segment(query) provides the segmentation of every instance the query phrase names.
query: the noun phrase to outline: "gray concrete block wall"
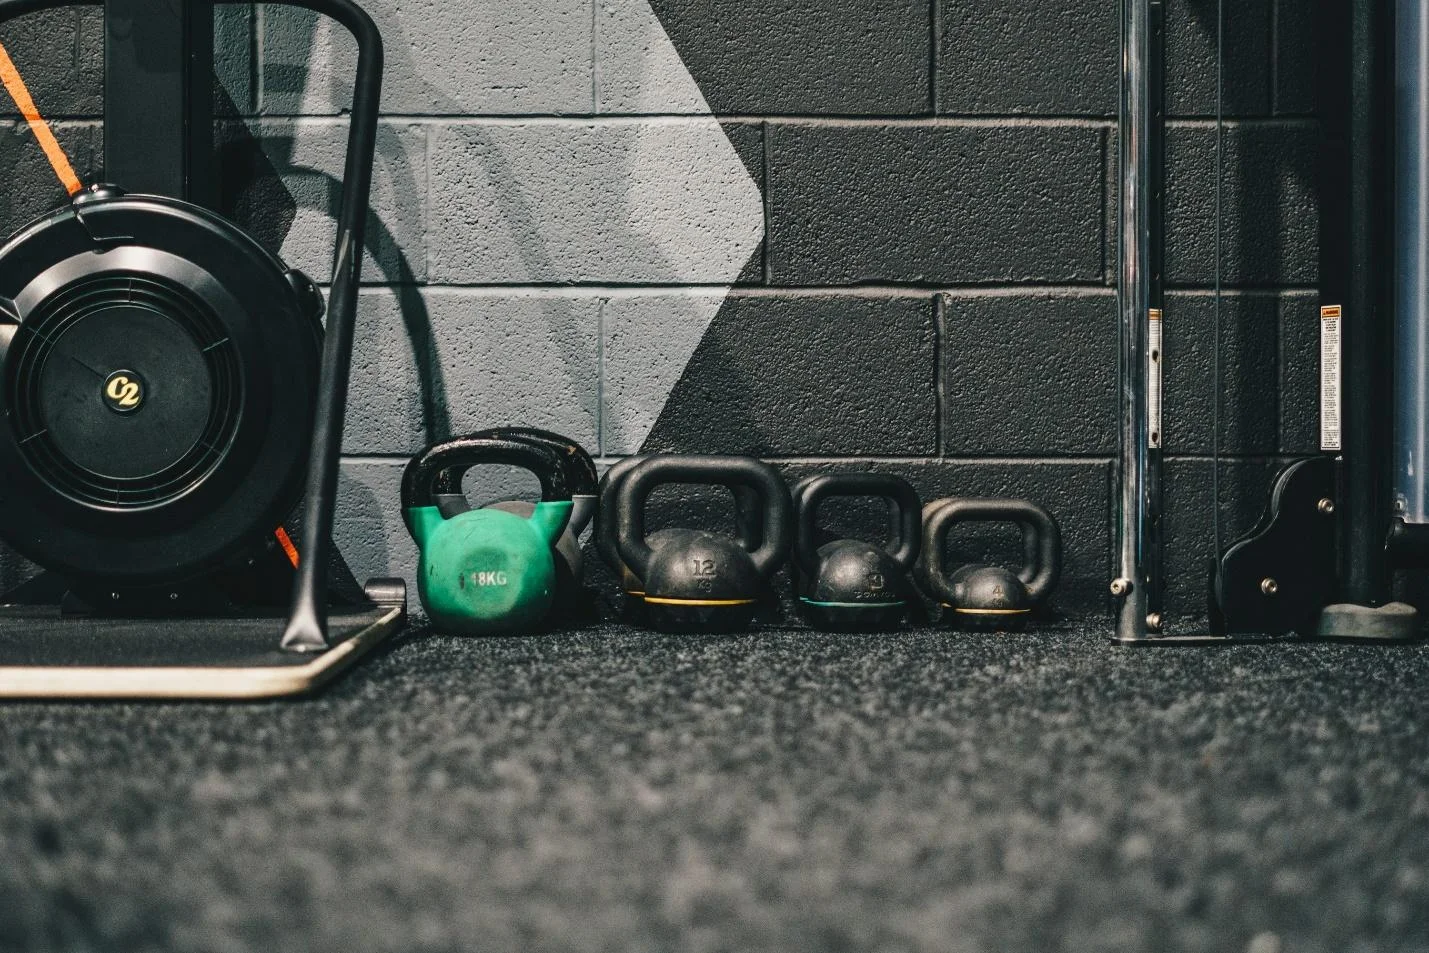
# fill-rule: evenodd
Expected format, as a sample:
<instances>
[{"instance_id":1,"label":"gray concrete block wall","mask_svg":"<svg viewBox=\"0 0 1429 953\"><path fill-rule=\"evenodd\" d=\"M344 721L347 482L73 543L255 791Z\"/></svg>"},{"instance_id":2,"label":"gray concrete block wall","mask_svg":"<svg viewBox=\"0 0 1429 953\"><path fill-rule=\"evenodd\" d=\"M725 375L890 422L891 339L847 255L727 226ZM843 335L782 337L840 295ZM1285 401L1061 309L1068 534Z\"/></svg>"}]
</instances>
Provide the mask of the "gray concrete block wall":
<instances>
[{"instance_id":1,"label":"gray concrete block wall","mask_svg":"<svg viewBox=\"0 0 1429 953\"><path fill-rule=\"evenodd\" d=\"M1066 528L1069 566L1057 604L1068 611L1102 611L1110 563L1115 354L1114 264L1117 7L1099 0L957 3L946 0L538 0L516 4L491 0L369 0L387 39L388 75L344 467L341 543L359 573L410 572L414 554L396 507L396 481L406 455L436 435L502 422L545 425L578 437L606 459L647 448L761 453L795 474L830 466L877 466L909 474L925 493L1025 493L1054 507ZM1236 457L1222 486L1226 514L1255 514L1275 463L1315 444L1316 233L1312 36L1303 5L1284 0L1231 4L1226 71L1225 369L1223 446ZM276 251L319 276L326 270L354 47L339 29L305 12L260 5L225 14L221 97L240 118L221 127L229 209ZM1168 49L1172 119L1168 197L1167 422L1178 613L1202 611L1199 560L1208 551L1211 339L1214 23L1204 3L1170 3ZM99 38L94 12L41 18L0 32L86 175L98 174ZM28 135L0 103L0 222L9 227L59 200Z\"/></svg>"}]
</instances>

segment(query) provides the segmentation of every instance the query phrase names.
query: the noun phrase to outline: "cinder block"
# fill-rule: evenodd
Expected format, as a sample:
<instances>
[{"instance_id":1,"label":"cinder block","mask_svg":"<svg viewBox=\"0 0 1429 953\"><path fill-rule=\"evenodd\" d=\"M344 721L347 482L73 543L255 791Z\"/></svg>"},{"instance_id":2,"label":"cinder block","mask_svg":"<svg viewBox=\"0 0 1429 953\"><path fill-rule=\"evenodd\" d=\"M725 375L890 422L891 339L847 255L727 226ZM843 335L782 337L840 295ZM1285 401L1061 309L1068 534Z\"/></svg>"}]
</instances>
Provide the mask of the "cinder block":
<instances>
[{"instance_id":1,"label":"cinder block","mask_svg":"<svg viewBox=\"0 0 1429 953\"><path fill-rule=\"evenodd\" d=\"M670 392L666 382L681 362L662 350L670 313L686 306L680 297L612 298L606 307L605 393L608 449L628 450L639 432L621 430L626 421L644 422L669 393L643 449L743 453L770 456L854 454L892 456L931 454L936 447L933 314L930 300L924 297L781 295L734 293L722 306ZM653 380L650 367L664 368Z\"/></svg>"},{"instance_id":2,"label":"cinder block","mask_svg":"<svg viewBox=\"0 0 1429 953\"><path fill-rule=\"evenodd\" d=\"M1172 294L1166 301L1163 323L1165 357L1164 372L1164 450L1172 454L1211 454L1215 400L1221 401L1220 445L1222 453L1271 455L1277 452L1279 421L1279 329L1277 296L1266 294L1224 294L1221 303L1221 367L1219 384L1215 378L1215 298L1207 294Z\"/></svg>"},{"instance_id":3,"label":"cinder block","mask_svg":"<svg viewBox=\"0 0 1429 953\"><path fill-rule=\"evenodd\" d=\"M322 283L330 278L347 138L347 123L338 120L268 121L225 124L222 128L221 166L228 212L287 262ZM426 133L421 126L385 122L379 126L371 208L366 229L363 280L369 283L411 282L425 277L427 166Z\"/></svg>"},{"instance_id":4,"label":"cinder block","mask_svg":"<svg viewBox=\"0 0 1429 953\"><path fill-rule=\"evenodd\" d=\"M214 57L215 87L214 113L216 117L253 115L257 109L256 76L256 30L257 18L253 4L222 4L214 7Z\"/></svg>"},{"instance_id":5,"label":"cinder block","mask_svg":"<svg viewBox=\"0 0 1429 953\"><path fill-rule=\"evenodd\" d=\"M714 0L695 4L679 0L604 0L596 5L597 111L626 114L714 112L718 115L834 114L839 115L903 115L929 112L929 0L842 0L837 4L806 0Z\"/></svg>"},{"instance_id":6,"label":"cinder block","mask_svg":"<svg viewBox=\"0 0 1429 953\"><path fill-rule=\"evenodd\" d=\"M0 214L0 241L29 221L63 206L68 200L68 196L27 124L22 122L0 122ZM95 180L94 142L98 132L91 124L53 123L51 128L79 178L87 184Z\"/></svg>"},{"instance_id":7,"label":"cinder block","mask_svg":"<svg viewBox=\"0 0 1429 953\"><path fill-rule=\"evenodd\" d=\"M750 179L755 183L762 200L765 186L765 135L763 123L721 121L720 125L741 160ZM761 240L747 260L744 268L736 278L734 283L763 285L765 277L765 261L763 237L763 216L761 210Z\"/></svg>"},{"instance_id":8,"label":"cinder block","mask_svg":"<svg viewBox=\"0 0 1429 953\"><path fill-rule=\"evenodd\" d=\"M631 295L612 298L603 302L603 375L602 382L601 447L603 456L639 453L680 383L709 328L727 302L724 295L714 293L674 292L653 296Z\"/></svg>"},{"instance_id":9,"label":"cinder block","mask_svg":"<svg viewBox=\"0 0 1429 953\"><path fill-rule=\"evenodd\" d=\"M103 113L104 25L102 9L94 5L35 13L7 23L0 35L43 116L68 118L100 118ZM240 114L253 111L252 4L225 4L215 8L215 72L217 79L215 106L217 115L231 114L226 106L231 103ZM8 96L0 96L0 116L14 116L18 114Z\"/></svg>"},{"instance_id":10,"label":"cinder block","mask_svg":"<svg viewBox=\"0 0 1429 953\"><path fill-rule=\"evenodd\" d=\"M1102 276L1102 170L1101 130L1080 126L773 124L768 128L770 216L768 255L775 284L839 284L873 282L929 282L948 283L1094 281Z\"/></svg>"},{"instance_id":11,"label":"cinder block","mask_svg":"<svg viewBox=\"0 0 1429 953\"><path fill-rule=\"evenodd\" d=\"M1319 451L1320 332L1319 295L1313 291L1280 295L1278 302L1280 334L1279 400L1280 452L1288 454L1313 454Z\"/></svg>"},{"instance_id":12,"label":"cinder block","mask_svg":"<svg viewBox=\"0 0 1429 953\"><path fill-rule=\"evenodd\" d=\"M720 124L711 118L656 121L613 120L594 123L487 123L431 127L431 212L429 274L434 283L734 283L759 249L764 230L761 192Z\"/></svg>"},{"instance_id":13,"label":"cinder block","mask_svg":"<svg viewBox=\"0 0 1429 953\"><path fill-rule=\"evenodd\" d=\"M1170 116L1214 116L1216 109L1217 52L1217 4L1213 2L1166 4L1166 109ZM1271 46L1271 0L1238 0L1224 4L1224 49L1220 57L1223 70L1223 106L1225 114L1240 116L1267 115L1270 111L1272 60L1268 52Z\"/></svg>"},{"instance_id":14,"label":"cinder block","mask_svg":"<svg viewBox=\"0 0 1429 953\"><path fill-rule=\"evenodd\" d=\"M70 118L97 118L102 112L102 29L97 27L103 21L100 12L93 7L55 9L32 14L10 21L0 28L0 37L42 115L49 119ZM0 120L19 116L18 111L7 93L0 89Z\"/></svg>"},{"instance_id":15,"label":"cinder block","mask_svg":"<svg viewBox=\"0 0 1429 953\"><path fill-rule=\"evenodd\" d=\"M853 460L814 466L796 462L782 466L790 483L811 472L855 471L865 469L902 475L914 485L925 503L947 496L1008 497L1029 499L1046 507L1058 521L1063 543L1063 576L1051 603L1056 610L1078 614L1107 612L1106 590L1110 579L1110 464L1101 461L967 463L954 461L896 463L885 461L869 464ZM1023 558L1019 535L1013 526L983 525L958 530L950 540L948 554L951 565L987 561L1015 567ZM861 512L845 510L846 527L883 539L887 531L886 515L867 508Z\"/></svg>"},{"instance_id":16,"label":"cinder block","mask_svg":"<svg viewBox=\"0 0 1429 953\"><path fill-rule=\"evenodd\" d=\"M360 583L377 576L397 576L406 579L409 592L409 605L415 612L420 606L416 586L417 550L403 522L400 504L400 486L405 460L347 459L342 463L334 524L334 541Z\"/></svg>"},{"instance_id":17,"label":"cinder block","mask_svg":"<svg viewBox=\"0 0 1429 953\"><path fill-rule=\"evenodd\" d=\"M1224 142L1222 275L1228 283L1254 285L1313 285L1318 279L1318 211L1316 199L1317 133L1312 121L1291 121L1227 127ZM1215 130L1207 125L1172 125L1167 134L1166 279L1173 284L1209 286L1215 274ZM1108 217L1114 228L1115 215Z\"/></svg>"},{"instance_id":18,"label":"cinder block","mask_svg":"<svg viewBox=\"0 0 1429 953\"><path fill-rule=\"evenodd\" d=\"M592 77L591 0L527 0L523 2L465 2L380 0L364 4L384 34L386 53L383 108L389 114L481 115L590 114L593 109ZM357 46L343 28L308 11L269 5L262 10L261 108L267 114L330 115L350 107Z\"/></svg>"},{"instance_id":19,"label":"cinder block","mask_svg":"<svg viewBox=\"0 0 1429 953\"><path fill-rule=\"evenodd\" d=\"M344 445L348 453L411 453L437 439L482 428L509 424L539 426L568 435L596 453L599 392L599 300L592 296L566 296L559 293L491 294L452 290L407 288L365 291L361 296Z\"/></svg>"},{"instance_id":20,"label":"cinder block","mask_svg":"<svg viewBox=\"0 0 1429 953\"><path fill-rule=\"evenodd\" d=\"M1045 293L1030 291L1016 294L955 294L944 296L942 328L943 444L946 453L958 455L1060 455L1111 454L1116 444L1115 400L1117 345L1115 295L1107 292Z\"/></svg>"},{"instance_id":21,"label":"cinder block","mask_svg":"<svg viewBox=\"0 0 1429 953\"><path fill-rule=\"evenodd\" d=\"M1285 115L1306 115L1316 112L1316 89L1318 74L1323 65L1320 60L1321 39L1317 4L1310 4L1297 0L1275 0L1275 58L1274 113Z\"/></svg>"},{"instance_id":22,"label":"cinder block","mask_svg":"<svg viewBox=\"0 0 1429 953\"><path fill-rule=\"evenodd\" d=\"M1087 0L1052 5L1002 0L974 3L942 3L939 8L938 111L944 114L1017 114L1113 116L1117 111L1120 25L1118 4Z\"/></svg>"}]
</instances>

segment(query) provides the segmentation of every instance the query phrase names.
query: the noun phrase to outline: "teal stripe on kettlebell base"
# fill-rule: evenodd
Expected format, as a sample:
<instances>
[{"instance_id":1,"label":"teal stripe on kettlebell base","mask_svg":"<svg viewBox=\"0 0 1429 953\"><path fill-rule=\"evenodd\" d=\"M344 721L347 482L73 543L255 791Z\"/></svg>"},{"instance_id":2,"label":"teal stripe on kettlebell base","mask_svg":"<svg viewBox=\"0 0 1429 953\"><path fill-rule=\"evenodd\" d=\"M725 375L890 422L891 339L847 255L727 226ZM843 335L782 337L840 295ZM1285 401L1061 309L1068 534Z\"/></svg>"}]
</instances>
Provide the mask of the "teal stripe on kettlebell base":
<instances>
[{"instance_id":1,"label":"teal stripe on kettlebell base","mask_svg":"<svg viewBox=\"0 0 1429 953\"><path fill-rule=\"evenodd\" d=\"M906 600L900 600L885 602L829 602L812 600L806 597L799 597L802 603L813 606L831 608L892 608L906 605Z\"/></svg>"}]
</instances>

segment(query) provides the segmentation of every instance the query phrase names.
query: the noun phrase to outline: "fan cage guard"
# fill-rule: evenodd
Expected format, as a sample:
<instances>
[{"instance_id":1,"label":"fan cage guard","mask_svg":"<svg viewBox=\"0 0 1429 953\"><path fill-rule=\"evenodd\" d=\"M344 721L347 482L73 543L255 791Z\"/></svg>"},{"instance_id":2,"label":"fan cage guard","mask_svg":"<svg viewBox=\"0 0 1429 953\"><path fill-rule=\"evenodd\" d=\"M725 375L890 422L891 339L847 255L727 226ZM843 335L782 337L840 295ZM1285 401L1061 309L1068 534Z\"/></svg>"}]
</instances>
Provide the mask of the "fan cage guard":
<instances>
[{"instance_id":1,"label":"fan cage guard","mask_svg":"<svg viewBox=\"0 0 1429 953\"><path fill-rule=\"evenodd\" d=\"M136 510L161 506L180 497L205 480L224 460L237 432L242 398L241 369L235 346L213 309L187 289L149 274L109 273L74 281L46 299L18 329L6 387L11 424L22 458L43 483L77 503L105 509ZM202 354L210 377L209 416L199 439L182 457L155 473L131 479L98 473L71 460L54 444L40 410L39 382L55 344L71 326L101 310L121 306L143 308L175 322L189 335Z\"/></svg>"}]
</instances>

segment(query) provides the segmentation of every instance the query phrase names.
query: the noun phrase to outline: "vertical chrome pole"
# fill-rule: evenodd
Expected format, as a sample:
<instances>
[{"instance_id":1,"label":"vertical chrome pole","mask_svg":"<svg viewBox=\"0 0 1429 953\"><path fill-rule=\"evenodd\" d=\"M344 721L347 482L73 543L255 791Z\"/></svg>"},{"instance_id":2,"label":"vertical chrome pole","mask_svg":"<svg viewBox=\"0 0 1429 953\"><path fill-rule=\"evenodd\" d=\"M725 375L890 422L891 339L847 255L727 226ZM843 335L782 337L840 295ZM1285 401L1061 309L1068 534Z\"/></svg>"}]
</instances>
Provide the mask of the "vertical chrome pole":
<instances>
[{"instance_id":1,"label":"vertical chrome pole","mask_svg":"<svg viewBox=\"0 0 1429 953\"><path fill-rule=\"evenodd\" d=\"M1122 0L1122 69L1119 126L1119 178L1120 184L1118 290L1118 304L1120 331L1119 384L1120 433L1117 574L1111 585L1117 604L1117 640L1136 643L1149 637L1147 617L1159 579L1153 569L1152 490L1156 482L1150 450L1149 351L1151 311L1153 306L1152 235L1153 214L1152 145L1154 138L1151 0Z\"/></svg>"},{"instance_id":2,"label":"vertical chrome pole","mask_svg":"<svg viewBox=\"0 0 1429 953\"><path fill-rule=\"evenodd\" d=\"M1411 524L1429 524L1429 4L1424 0L1398 0L1396 7L1395 160L1395 256L1396 260L1395 339L1395 492L1394 515Z\"/></svg>"}]
</instances>

